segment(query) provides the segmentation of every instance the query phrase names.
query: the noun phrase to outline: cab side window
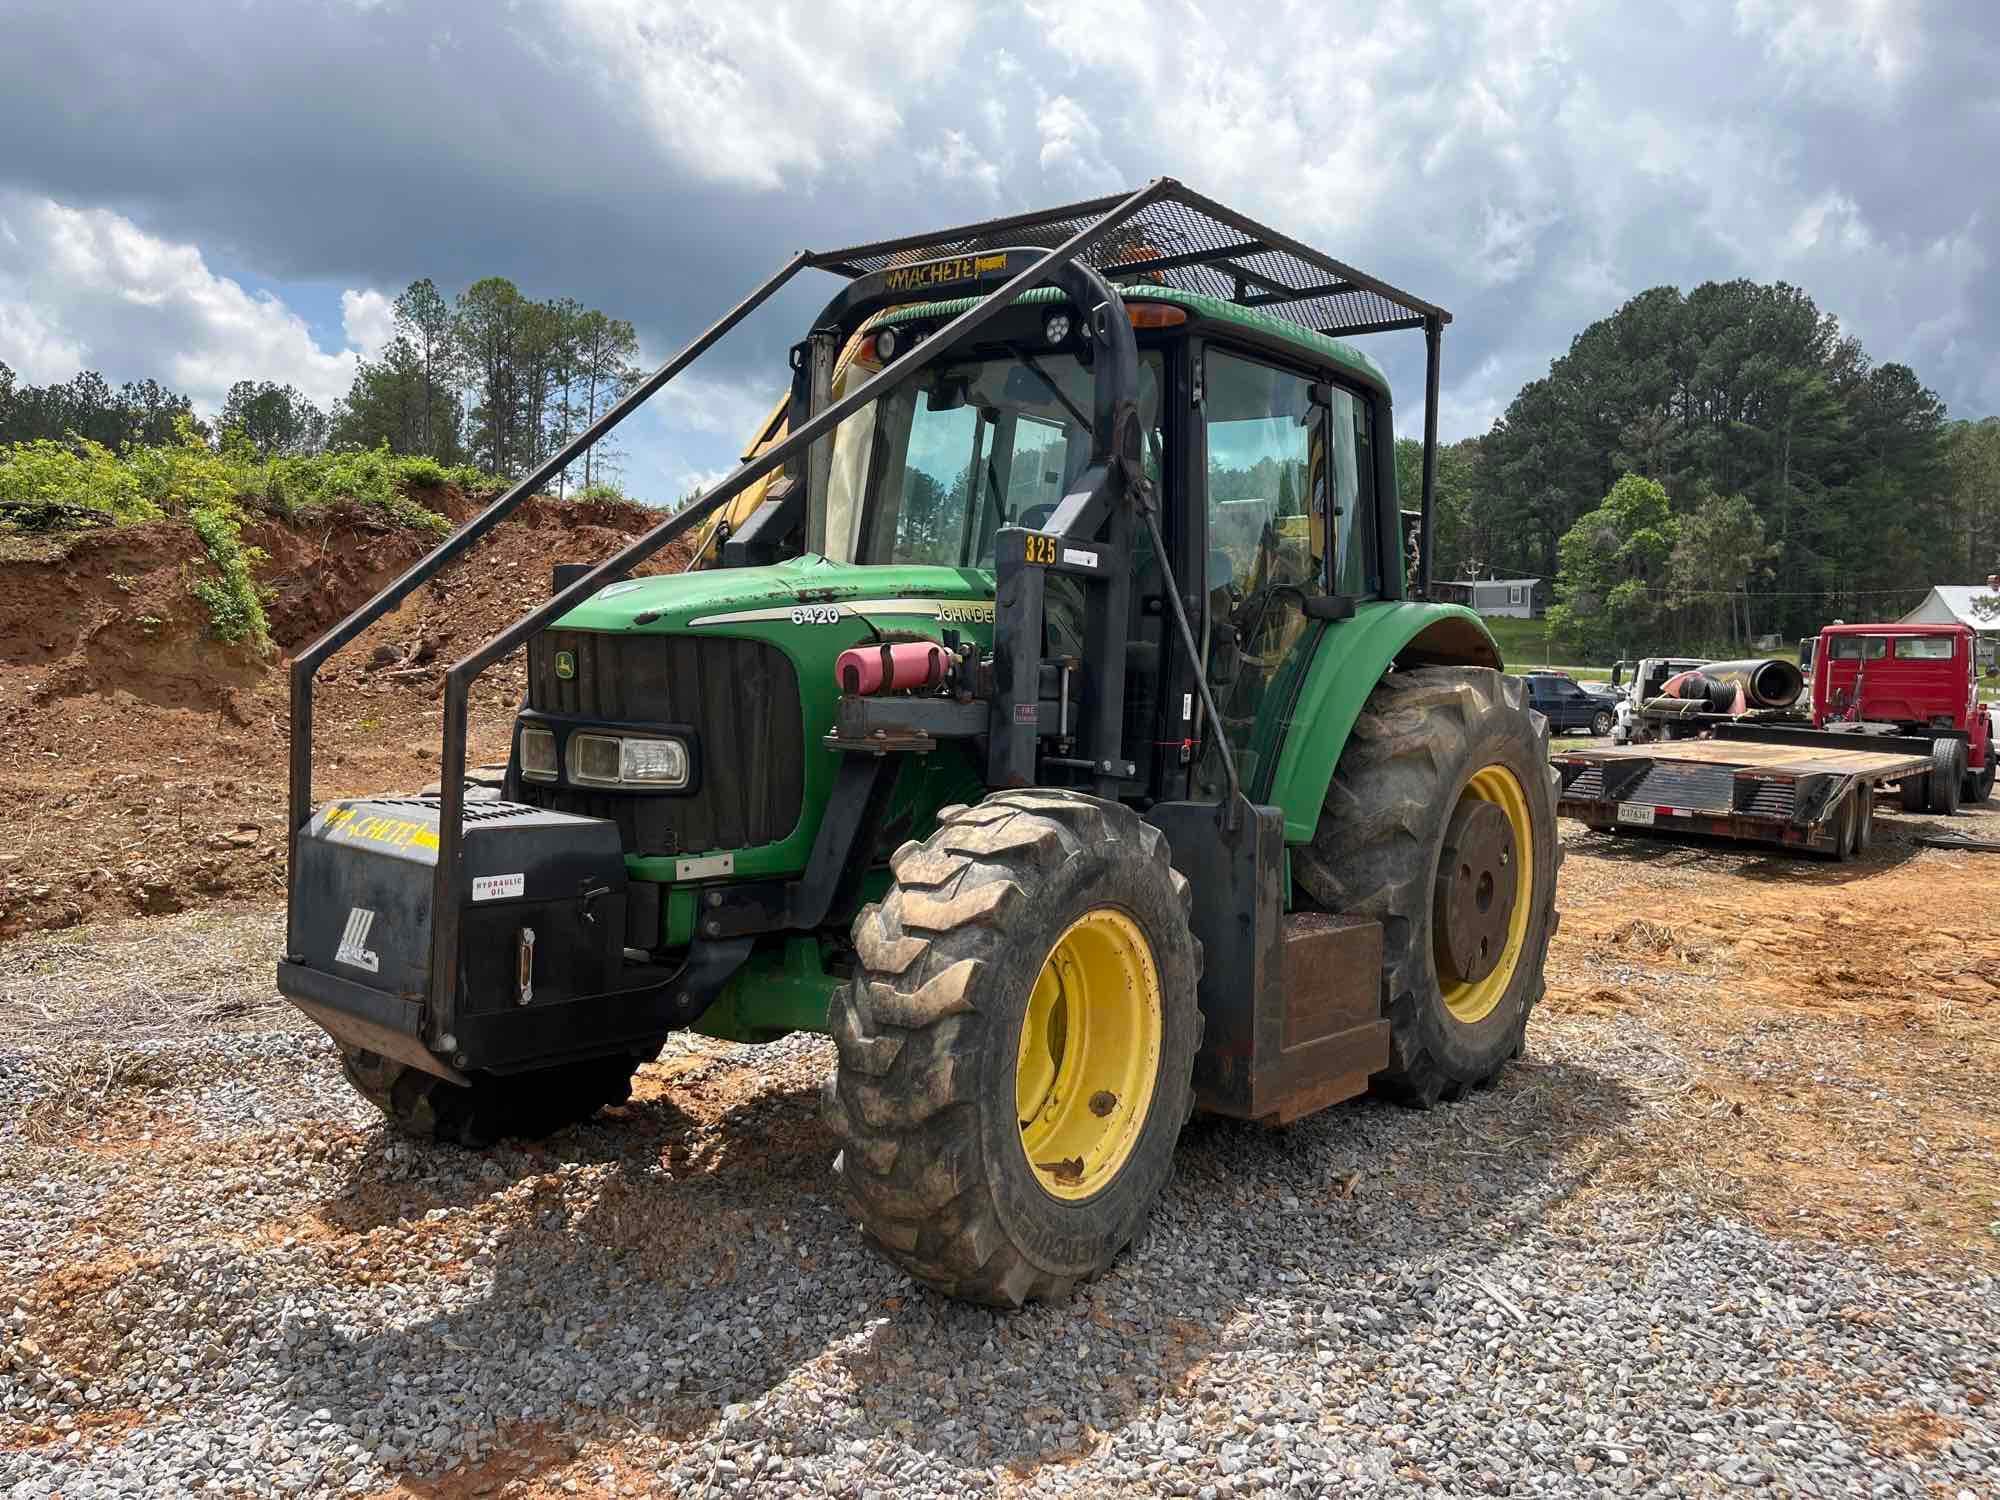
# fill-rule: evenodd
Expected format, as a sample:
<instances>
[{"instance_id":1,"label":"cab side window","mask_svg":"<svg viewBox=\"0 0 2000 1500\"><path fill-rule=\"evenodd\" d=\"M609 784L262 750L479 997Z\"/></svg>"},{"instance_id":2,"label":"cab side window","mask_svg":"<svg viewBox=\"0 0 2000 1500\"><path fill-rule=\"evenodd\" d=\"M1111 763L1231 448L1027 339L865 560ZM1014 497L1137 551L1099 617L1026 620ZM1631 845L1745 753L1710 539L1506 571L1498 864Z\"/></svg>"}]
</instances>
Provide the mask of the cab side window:
<instances>
[{"instance_id":1,"label":"cab side window","mask_svg":"<svg viewBox=\"0 0 2000 1500\"><path fill-rule=\"evenodd\" d=\"M1332 566L1335 591L1363 598L1381 594L1381 563L1377 532L1376 459L1372 405L1366 398L1337 387L1331 391L1328 419L1332 471L1329 498L1335 543Z\"/></svg>"},{"instance_id":2,"label":"cab side window","mask_svg":"<svg viewBox=\"0 0 2000 1500\"><path fill-rule=\"evenodd\" d=\"M1287 714L1314 635L1303 600L1328 591L1326 496L1331 477L1327 460L1327 407L1314 399L1314 383L1298 374L1211 347L1204 354L1202 411L1206 422L1207 622L1209 679L1222 718L1221 735L1232 747L1244 785L1253 792L1268 783ZM1221 784L1219 761L1207 750L1197 768L1197 786L1209 790ZM1202 737L1212 748L1217 736L1205 732Z\"/></svg>"},{"instance_id":3,"label":"cab side window","mask_svg":"<svg viewBox=\"0 0 2000 1500\"><path fill-rule=\"evenodd\" d=\"M1207 356L1205 402L1208 447L1209 587L1229 587L1242 597L1270 587L1310 586L1320 579L1322 558L1314 549L1309 487L1316 477L1324 484L1323 445L1318 439L1322 412L1310 399L1311 383L1295 374L1211 350Z\"/></svg>"}]
</instances>

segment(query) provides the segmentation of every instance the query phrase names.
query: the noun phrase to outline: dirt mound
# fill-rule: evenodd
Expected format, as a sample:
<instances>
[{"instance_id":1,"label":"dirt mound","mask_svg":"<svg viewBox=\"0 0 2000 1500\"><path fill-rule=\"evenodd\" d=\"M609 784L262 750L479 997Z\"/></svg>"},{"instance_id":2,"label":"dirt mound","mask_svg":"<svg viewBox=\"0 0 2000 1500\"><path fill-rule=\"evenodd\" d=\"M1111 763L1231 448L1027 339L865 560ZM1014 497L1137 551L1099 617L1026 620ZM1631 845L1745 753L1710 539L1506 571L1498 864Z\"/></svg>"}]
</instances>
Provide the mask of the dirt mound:
<instances>
[{"instance_id":1,"label":"dirt mound","mask_svg":"<svg viewBox=\"0 0 2000 1500\"><path fill-rule=\"evenodd\" d=\"M164 522L58 538L10 539L0 554L0 736L9 746L10 773L0 786L0 937L125 912L163 912L282 892L289 658L435 545L428 535L386 527L363 507L343 507L298 527L267 519L244 526L244 543L257 549L273 644L267 652L214 641L205 608L187 589L207 564L199 542L184 524ZM546 597L553 562L601 560L660 517L634 502L563 502L537 497L328 664L317 696L316 794L321 797L411 788L435 779L440 731L437 705L444 668ZM502 756L524 673L518 659L490 670L475 688L471 746L475 759ZM474 515L478 502L446 489L428 501L457 524ZM645 573L679 570L689 553L677 544L640 569Z\"/></svg>"},{"instance_id":2,"label":"dirt mound","mask_svg":"<svg viewBox=\"0 0 2000 1500\"><path fill-rule=\"evenodd\" d=\"M363 639L368 645L411 644L397 633L440 623L442 636L469 646L491 637L546 593L554 562L596 562L660 519L659 513L630 501L565 502L537 496L526 501L496 532ZM245 528L244 541L265 555L257 570L273 641L288 654L311 642L433 547L436 538L383 524L380 513L358 505L332 508L313 526L303 528L268 520ZM476 514L481 504L452 487L420 494L427 506L460 526ZM687 547L675 543L639 569L641 574L680 570L689 556ZM442 606L427 611L425 598Z\"/></svg>"},{"instance_id":3,"label":"dirt mound","mask_svg":"<svg viewBox=\"0 0 2000 1500\"><path fill-rule=\"evenodd\" d=\"M209 637L207 610L188 590L188 581L207 566L206 555L191 529L179 523L159 522L52 539L0 564L0 673L28 679L20 685L38 702L84 694L118 694L161 707L215 706L226 693L255 684L267 667L256 651L226 645Z\"/></svg>"}]
</instances>

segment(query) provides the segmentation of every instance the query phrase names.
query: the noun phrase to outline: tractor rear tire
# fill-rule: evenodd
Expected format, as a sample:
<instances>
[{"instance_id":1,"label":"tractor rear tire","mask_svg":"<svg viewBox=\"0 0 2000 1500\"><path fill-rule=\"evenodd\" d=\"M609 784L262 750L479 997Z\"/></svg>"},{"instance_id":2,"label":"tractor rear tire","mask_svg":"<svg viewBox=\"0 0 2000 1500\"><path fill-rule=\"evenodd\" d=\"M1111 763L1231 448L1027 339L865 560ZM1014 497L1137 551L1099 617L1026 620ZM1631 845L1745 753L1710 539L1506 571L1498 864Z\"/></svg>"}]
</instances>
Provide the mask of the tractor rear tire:
<instances>
[{"instance_id":1,"label":"tractor rear tire","mask_svg":"<svg viewBox=\"0 0 2000 1500\"><path fill-rule=\"evenodd\" d=\"M1991 795L1995 780L1995 766L1991 757L1993 752L1990 748L1988 764L1977 772L1968 771L1964 778L1961 791L1961 802L1965 805L1979 805L1985 803Z\"/></svg>"},{"instance_id":2,"label":"tractor rear tire","mask_svg":"<svg viewBox=\"0 0 2000 1500\"><path fill-rule=\"evenodd\" d=\"M1549 765L1548 722L1530 709L1522 681L1489 669L1456 667L1391 672L1372 691L1341 755L1311 844L1294 850L1294 873L1312 902L1328 910L1376 917L1384 931L1384 1006L1392 1027L1390 1067L1372 1081L1379 1091L1424 1109L1494 1080L1509 1060L1522 1054L1529 1013L1543 995L1545 951L1556 926L1554 901L1561 851L1556 835L1557 772ZM1452 909L1440 867L1448 833L1463 826L1470 802L1494 804L1497 796L1511 833L1510 849L1522 856L1512 905L1525 919L1506 930L1501 957L1484 976L1458 977L1468 963L1453 953L1460 940L1439 917Z\"/></svg>"},{"instance_id":3,"label":"tractor rear tire","mask_svg":"<svg viewBox=\"0 0 2000 1500\"><path fill-rule=\"evenodd\" d=\"M630 1098L634 1061L624 1054L509 1075L474 1074L468 1087L367 1051L342 1046L342 1070L351 1086L377 1106L396 1129L418 1139L442 1141L478 1150L505 1138L537 1139L595 1115L600 1108L623 1104Z\"/></svg>"},{"instance_id":4,"label":"tractor rear tire","mask_svg":"<svg viewBox=\"0 0 2000 1500\"><path fill-rule=\"evenodd\" d=\"M1964 743L1954 738L1941 738L1932 743L1932 770L1929 777L1929 812L1935 815L1952 816L1959 811L1961 787L1964 778L1966 753Z\"/></svg>"},{"instance_id":5,"label":"tractor rear tire","mask_svg":"<svg viewBox=\"0 0 2000 1500\"><path fill-rule=\"evenodd\" d=\"M881 903L865 907L854 922L857 975L830 1008L838 1063L824 1090L825 1119L842 1144L835 1164L842 1196L870 1242L919 1281L950 1296L1004 1307L1065 1295L1075 1283L1103 1272L1134 1238L1171 1175L1174 1146L1192 1109L1192 1070L1203 1027L1196 997L1201 951L1189 925L1190 886L1170 865L1166 839L1124 805L1058 789L1000 792L974 806L946 808L928 840L903 844L891 860L895 879Z\"/></svg>"}]
</instances>

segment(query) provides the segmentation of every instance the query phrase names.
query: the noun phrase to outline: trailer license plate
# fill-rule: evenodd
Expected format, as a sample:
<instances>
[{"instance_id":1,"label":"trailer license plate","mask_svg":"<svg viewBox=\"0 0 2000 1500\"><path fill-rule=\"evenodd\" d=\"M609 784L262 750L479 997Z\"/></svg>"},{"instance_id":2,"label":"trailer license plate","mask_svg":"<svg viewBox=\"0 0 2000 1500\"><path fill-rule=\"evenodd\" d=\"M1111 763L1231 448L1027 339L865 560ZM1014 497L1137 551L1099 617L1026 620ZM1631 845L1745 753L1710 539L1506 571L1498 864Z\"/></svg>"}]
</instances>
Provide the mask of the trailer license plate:
<instances>
[{"instance_id":1,"label":"trailer license plate","mask_svg":"<svg viewBox=\"0 0 2000 1500\"><path fill-rule=\"evenodd\" d=\"M1655 808L1651 805L1644 805L1625 802L1621 802L1618 807L1617 818L1622 823L1650 826L1655 823Z\"/></svg>"}]
</instances>

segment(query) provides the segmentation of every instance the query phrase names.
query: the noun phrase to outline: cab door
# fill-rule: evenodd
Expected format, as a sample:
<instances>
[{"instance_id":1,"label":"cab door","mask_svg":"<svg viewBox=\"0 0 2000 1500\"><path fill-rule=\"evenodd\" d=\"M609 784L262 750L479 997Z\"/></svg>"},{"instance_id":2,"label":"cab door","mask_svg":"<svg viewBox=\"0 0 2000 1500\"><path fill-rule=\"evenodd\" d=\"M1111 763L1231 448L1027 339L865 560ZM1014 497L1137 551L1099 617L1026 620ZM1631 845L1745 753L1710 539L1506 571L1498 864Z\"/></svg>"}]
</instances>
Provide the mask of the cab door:
<instances>
[{"instance_id":1,"label":"cab door","mask_svg":"<svg viewBox=\"0 0 2000 1500\"><path fill-rule=\"evenodd\" d=\"M1216 796L1227 784L1214 745L1218 732L1234 752L1241 783L1253 800L1268 794L1304 670L1336 610L1307 607L1340 591L1356 597L1379 592L1379 556L1373 533L1375 514L1372 408L1366 397L1246 352L1211 345L1199 350L1204 472L1194 476L1203 500L1207 539L1203 573L1205 667L1222 722L1201 732L1203 751L1196 779L1198 795Z\"/></svg>"}]
</instances>

